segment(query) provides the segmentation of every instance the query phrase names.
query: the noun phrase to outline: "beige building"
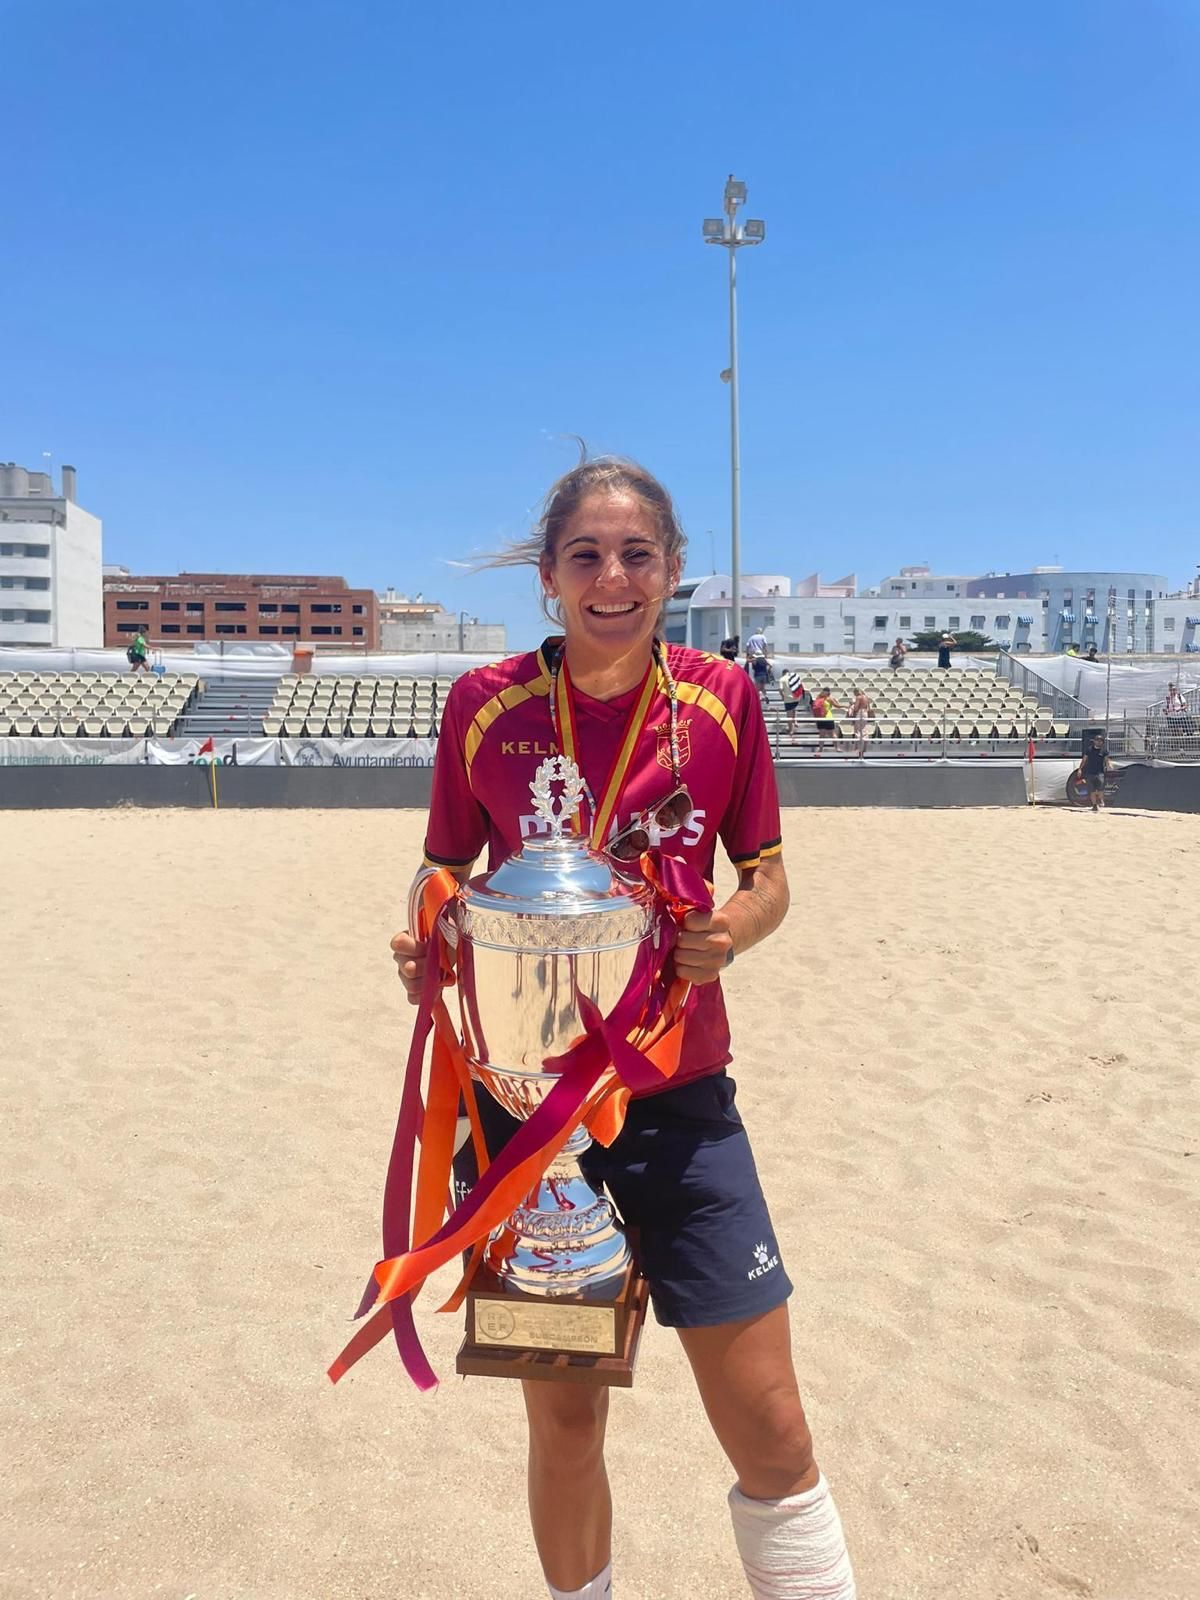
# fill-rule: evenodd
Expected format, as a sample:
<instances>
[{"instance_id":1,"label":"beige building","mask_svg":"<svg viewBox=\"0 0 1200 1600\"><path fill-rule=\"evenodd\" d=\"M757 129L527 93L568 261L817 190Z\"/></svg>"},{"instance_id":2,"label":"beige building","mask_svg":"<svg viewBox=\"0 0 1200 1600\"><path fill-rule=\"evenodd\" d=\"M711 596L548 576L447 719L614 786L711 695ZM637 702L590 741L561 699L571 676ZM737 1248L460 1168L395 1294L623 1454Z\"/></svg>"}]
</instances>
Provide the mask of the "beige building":
<instances>
[{"instance_id":1,"label":"beige building","mask_svg":"<svg viewBox=\"0 0 1200 1600\"><path fill-rule=\"evenodd\" d=\"M482 622L467 611L447 612L439 602L425 600L421 594L410 597L388 588L379 598L380 648L385 653L437 652L488 655L499 658L507 654L507 634L505 624Z\"/></svg>"}]
</instances>

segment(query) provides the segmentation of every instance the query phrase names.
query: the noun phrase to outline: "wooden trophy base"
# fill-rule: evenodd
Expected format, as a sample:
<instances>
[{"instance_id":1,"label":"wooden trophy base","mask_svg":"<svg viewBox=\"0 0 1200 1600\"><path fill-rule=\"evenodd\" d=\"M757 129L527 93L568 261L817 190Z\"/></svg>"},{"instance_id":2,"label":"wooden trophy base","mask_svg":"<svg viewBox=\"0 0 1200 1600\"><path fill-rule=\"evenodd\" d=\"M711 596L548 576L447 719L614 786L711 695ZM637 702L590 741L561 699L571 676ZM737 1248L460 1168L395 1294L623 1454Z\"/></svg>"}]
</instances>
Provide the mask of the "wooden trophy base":
<instances>
[{"instance_id":1,"label":"wooden trophy base","mask_svg":"<svg viewBox=\"0 0 1200 1600\"><path fill-rule=\"evenodd\" d=\"M631 1263L617 1290L563 1299L537 1297L512 1288L484 1266L477 1269L467 1294L466 1337L457 1355L456 1368L458 1374L542 1380L626 1387L632 1385L638 1345L648 1297L646 1281Z\"/></svg>"}]
</instances>

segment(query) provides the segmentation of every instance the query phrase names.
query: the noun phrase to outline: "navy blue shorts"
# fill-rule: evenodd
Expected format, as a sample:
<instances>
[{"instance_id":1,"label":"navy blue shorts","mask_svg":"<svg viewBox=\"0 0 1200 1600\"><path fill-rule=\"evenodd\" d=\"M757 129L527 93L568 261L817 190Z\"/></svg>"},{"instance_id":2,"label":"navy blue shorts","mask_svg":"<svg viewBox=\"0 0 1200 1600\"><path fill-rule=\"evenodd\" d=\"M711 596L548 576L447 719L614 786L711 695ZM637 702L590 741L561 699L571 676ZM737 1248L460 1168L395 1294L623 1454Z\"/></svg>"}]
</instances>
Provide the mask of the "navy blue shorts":
<instances>
[{"instance_id":1,"label":"navy blue shorts","mask_svg":"<svg viewBox=\"0 0 1200 1600\"><path fill-rule=\"evenodd\" d=\"M603 1182L628 1231L640 1266L648 1281L654 1313L660 1324L676 1327L714 1326L760 1315L783 1303L792 1291L760 1184L749 1140L735 1104L736 1082L723 1070L659 1094L631 1101L623 1129L610 1149L594 1143L583 1156L582 1167L595 1188ZM486 1092L479 1092L479 1108L491 1153L501 1148L518 1125ZM456 1185L460 1196L474 1178L474 1159L469 1143L456 1158Z\"/></svg>"}]
</instances>

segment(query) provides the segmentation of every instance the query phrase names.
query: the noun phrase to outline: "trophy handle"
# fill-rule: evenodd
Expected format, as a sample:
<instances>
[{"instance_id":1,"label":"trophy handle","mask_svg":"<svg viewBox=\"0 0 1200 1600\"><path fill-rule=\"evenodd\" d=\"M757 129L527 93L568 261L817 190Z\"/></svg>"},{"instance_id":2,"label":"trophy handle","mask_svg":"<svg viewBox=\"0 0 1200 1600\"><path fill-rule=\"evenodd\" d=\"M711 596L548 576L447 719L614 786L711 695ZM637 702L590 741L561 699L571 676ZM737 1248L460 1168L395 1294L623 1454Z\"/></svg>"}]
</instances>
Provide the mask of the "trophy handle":
<instances>
[{"instance_id":1,"label":"trophy handle","mask_svg":"<svg viewBox=\"0 0 1200 1600\"><path fill-rule=\"evenodd\" d=\"M416 938L418 933L421 891L426 881L441 869L424 865L416 874L409 889L407 907L407 930ZM442 920L443 932L452 945L457 945L457 928L453 917L447 917Z\"/></svg>"}]
</instances>

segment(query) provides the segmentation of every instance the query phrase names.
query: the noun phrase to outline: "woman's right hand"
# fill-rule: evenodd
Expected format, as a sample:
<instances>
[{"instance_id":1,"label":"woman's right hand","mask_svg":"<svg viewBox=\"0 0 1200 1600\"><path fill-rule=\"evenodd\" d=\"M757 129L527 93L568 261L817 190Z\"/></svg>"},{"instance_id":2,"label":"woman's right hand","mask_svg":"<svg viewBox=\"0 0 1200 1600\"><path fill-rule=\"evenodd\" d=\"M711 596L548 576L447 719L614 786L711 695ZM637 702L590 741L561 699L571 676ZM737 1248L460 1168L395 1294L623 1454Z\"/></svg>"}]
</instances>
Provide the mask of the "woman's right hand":
<instances>
[{"instance_id":1,"label":"woman's right hand","mask_svg":"<svg viewBox=\"0 0 1200 1600\"><path fill-rule=\"evenodd\" d=\"M419 1003L424 981L427 943L416 939L411 933L404 931L394 936L390 945L398 971L398 975L405 988L409 1003L415 1005Z\"/></svg>"}]
</instances>

